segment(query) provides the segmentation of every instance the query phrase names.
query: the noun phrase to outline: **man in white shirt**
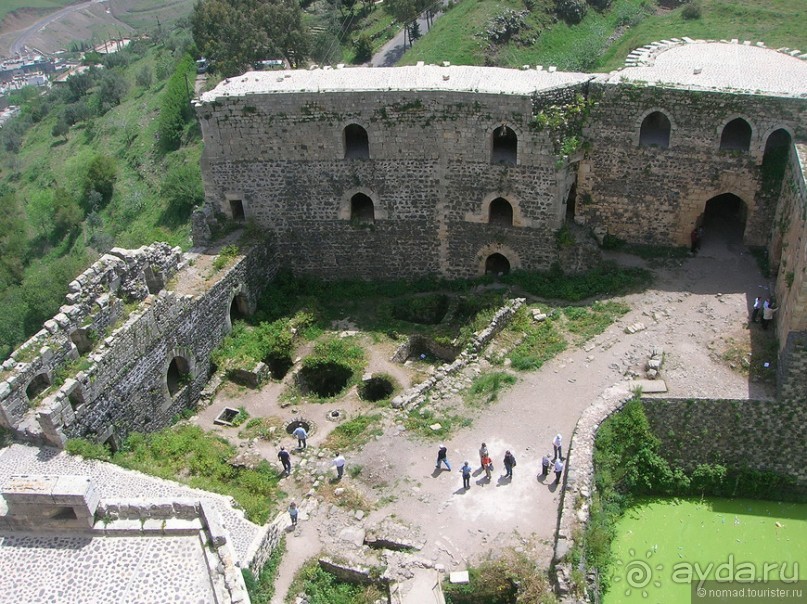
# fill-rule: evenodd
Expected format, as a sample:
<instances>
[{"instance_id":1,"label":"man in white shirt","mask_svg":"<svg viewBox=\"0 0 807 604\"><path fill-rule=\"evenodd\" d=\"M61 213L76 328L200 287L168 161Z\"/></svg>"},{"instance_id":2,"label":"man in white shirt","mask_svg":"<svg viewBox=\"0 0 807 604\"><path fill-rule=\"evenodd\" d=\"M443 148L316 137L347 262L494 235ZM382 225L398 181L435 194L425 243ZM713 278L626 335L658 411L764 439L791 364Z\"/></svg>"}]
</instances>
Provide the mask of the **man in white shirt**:
<instances>
[{"instance_id":1,"label":"man in white shirt","mask_svg":"<svg viewBox=\"0 0 807 604\"><path fill-rule=\"evenodd\" d=\"M298 439L298 449L305 449L307 446L307 432L302 426L298 426L293 432L292 435Z\"/></svg>"},{"instance_id":2,"label":"man in white shirt","mask_svg":"<svg viewBox=\"0 0 807 604\"><path fill-rule=\"evenodd\" d=\"M563 472L564 466L563 462L559 459L555 461L554 470L556 477L554 484L557 485L559 484Z\"/></svg>"},{"instance_id":3,"label":"man in white shirt","mask_svg":"<svg viewBox=\"0 0 807 604\"><path fill-rule=\"evenodd\" d=\"M337 479L341 480L344 471L344 467L346 462L344 456L337 452L337 456L333 459L332 464L336 467L337 473Z\"/></svg>"},{"instance_id":4,"label":"man in white shirt","mask_svg":"<svg viewBox=\"0 0 807 604\"><path fill-rule=\"evenodd\" d=\"M561 461L564 459L562 455L562 437L560 433L558 433L553 440L554 456L553 461L559 458Z\"/></svg>"}]
</instances>

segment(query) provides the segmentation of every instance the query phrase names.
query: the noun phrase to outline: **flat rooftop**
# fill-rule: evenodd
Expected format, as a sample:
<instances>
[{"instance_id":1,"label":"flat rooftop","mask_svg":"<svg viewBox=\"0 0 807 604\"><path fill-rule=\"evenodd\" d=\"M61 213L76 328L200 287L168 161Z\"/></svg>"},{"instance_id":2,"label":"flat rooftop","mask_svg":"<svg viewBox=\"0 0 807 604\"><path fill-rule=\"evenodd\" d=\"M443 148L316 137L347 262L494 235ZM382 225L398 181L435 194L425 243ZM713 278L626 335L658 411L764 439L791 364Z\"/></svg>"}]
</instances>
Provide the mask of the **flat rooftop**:
<instances>
[{"instance_id":1,"label":"flat rooftop","mask_svg":"<svg viewBox=\"0 0 807 604\"><path fill-rule=\"evenodd\" d=\"M450 91L518 95L529 95L537 91L583 82L594 78L593 74L562 72L547 68L513 69L486 67L421 65L388 68L347 67L334 69L322 68L307 70L297 70L248 72L242 75L224 80L212 90L201 95L201 102L211 102L218 98L258 94L313 92L399 91Z\"/></svg>"},{"instance_id":2,"label":"flat rooftop","mask_svg":"<svg viewBox=\"0 0 807 604\"><path fill-rule=\"evenodd\" d=\"M691 40L652 53L650 64L624 68L609 75L605 80L611 83L630 81L689 89L735 92L787 97L807 97L807 61L791 54L749 44L733 42L712 42Z\"/></svg>"},{"instance_id":3,"label":"flat rooftop","mask_svg":"<svg viewBox=\"0 0 807 604\"><path fill-rule=\"evenodd\" d=\"M558 71L547 66L513 69L492 67L423 65L385 68L354 67L252 72L224 80L212 90L201 95L200 100L204 103L220 98L250 95L311 92L410 91L449 91L517 95L529 95L535 92L596 79L601 82L616 83L628 81L667 86L677 88L807 98L807 61L791 54L744 43L691 40L670 43L644 54L645 65L627 67L609 74L590 74Z\"/></svg>"}]
</instances>

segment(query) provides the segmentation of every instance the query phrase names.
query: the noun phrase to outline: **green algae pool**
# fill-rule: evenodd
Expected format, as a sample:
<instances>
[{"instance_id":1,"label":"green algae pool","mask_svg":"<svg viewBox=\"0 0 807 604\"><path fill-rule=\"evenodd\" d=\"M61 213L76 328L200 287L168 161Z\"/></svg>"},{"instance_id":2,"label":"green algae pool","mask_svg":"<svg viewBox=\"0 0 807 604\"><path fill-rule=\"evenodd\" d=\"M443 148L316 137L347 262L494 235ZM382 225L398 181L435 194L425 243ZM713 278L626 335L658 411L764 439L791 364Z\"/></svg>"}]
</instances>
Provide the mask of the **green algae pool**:
<instances>
[{"instance_id":1,"label":"green algae pool","mask_svg":"<svg viewBox=\"0 0 807 604\"><path fill-rule=\"evenodd\" d=\"M615 562L610 571L610 586L603 598L603 604L635 603L686 604L697 601L692 592L691 582L705 578L723 585L757 587L766 585L759 579L781 580L789 585L796 580L807 580L807 504L800 504L738 499L706 498L702 499L650 499L641 501L629 509L617 525L617 535L612 545ZM807 602L807 589L803 601Z\"/></svg>"}]
</instances>

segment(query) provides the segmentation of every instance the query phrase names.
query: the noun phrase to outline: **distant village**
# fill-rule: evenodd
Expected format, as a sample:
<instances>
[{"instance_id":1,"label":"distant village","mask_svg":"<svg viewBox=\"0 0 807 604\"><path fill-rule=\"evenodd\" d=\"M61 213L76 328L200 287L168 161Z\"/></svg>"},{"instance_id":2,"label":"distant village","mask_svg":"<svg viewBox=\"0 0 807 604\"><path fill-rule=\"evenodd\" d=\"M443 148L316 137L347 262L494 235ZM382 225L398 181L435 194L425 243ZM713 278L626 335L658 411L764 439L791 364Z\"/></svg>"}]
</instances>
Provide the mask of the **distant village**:
<instances>
[{"instance_id":1,"label":"distant village","mask_svg":"<svg viewBox=\"0 0 807 604\"><path fill-rule=\"evenodd\" d=\"M19 108L9 103L9 93L30 86L48 88L65 82L71 75L85 71L90 67L82 64L83 57L66 59L67 51L58 51L49 56L34 49L25 49L23 53L10 58L0 57L0 127L19 112ZM103 41L91 50L99 54L111 54L124 48L132 41L126 38Z\"/></svg>"}]
</instances>

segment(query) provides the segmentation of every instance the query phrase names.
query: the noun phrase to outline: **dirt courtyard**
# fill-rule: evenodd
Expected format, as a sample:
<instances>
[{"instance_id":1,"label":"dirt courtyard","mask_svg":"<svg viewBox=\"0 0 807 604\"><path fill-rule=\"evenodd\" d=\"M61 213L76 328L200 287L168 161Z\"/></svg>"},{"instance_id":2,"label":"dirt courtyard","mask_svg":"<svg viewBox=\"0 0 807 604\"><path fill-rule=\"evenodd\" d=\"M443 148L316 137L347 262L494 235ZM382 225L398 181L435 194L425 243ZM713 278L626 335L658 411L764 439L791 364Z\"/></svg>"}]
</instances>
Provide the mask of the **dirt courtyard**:
<instances>
[{"instance_id":1,"label":"dirt courtyard","mask_svg":"<svg viewBox=\"0 0 807 604\"><path fill-rule=\"evenodd\" d=\"M306 559L324 550L345 555L361 549L356 535L389 520L406 527L409 538L422 543L422 549L400 562L401 602L422 604L435 600L429 595L437 570L461 570L490 551L511 545L532 556L547 568L551 559L561 494L552 474L546 481L539 478L541 456L550 451L554 434L563 434L564 455L581 412L611 386L628 380L633 372L641 369L655 346L665 350L661 376L671 397L774 398L772 382L752 379L731 366L769 351L774 329L762 333L758 324L748 325L754 296L769 296L769 284L744 246L723 240L705 241L697 257L667 262L655 271L656 278L650 290L619 298L632 309L600 335L578 347L571 347L533 373L514 373L519 380L491 406L464 411L471 424L455 431L445 443L452 471L434 469L439 441L420 438L403 428L404 412L384 408L383 433L358 450L344 451L348 470L338 486L329 481L331 452L320 452L319 446L336 424L325 417L335 408L352 417L366 407L353 392L332 404L278 405L283 385L271 382L258 391L228 386L222 389L211 406L191 420L238 442L237 429L214 426L212 420L224 406L245 407L252 417L275 416L287 421L302 416L317 424L305 455L293 454L294 473L281 484L286 494L304 504L299 527L287 537L287 551L281 564L273 602L283 602L293 574ZM374 347L368 372L389 372L405 388L422 378L406 367L390 362L392 348ZM334 485L356 491L373 504L367 514L332 504ZM486 442L496 467L490 483L479 470L478 448ZM518 461L512 480L502 478L504 450L512 450ZM470 490L463 489L459 468L466 459L475 468ZM267 460L276 464L277 444L261 441L254 445ZM616 254L612 257L622 264L644 264L637 257ZM629 335L624 327L641 321L647 328ZM282 445L294 449L296 441L283 432ZM724 353L731 348L736 358Z\"/></svg>"}]
</instances>

